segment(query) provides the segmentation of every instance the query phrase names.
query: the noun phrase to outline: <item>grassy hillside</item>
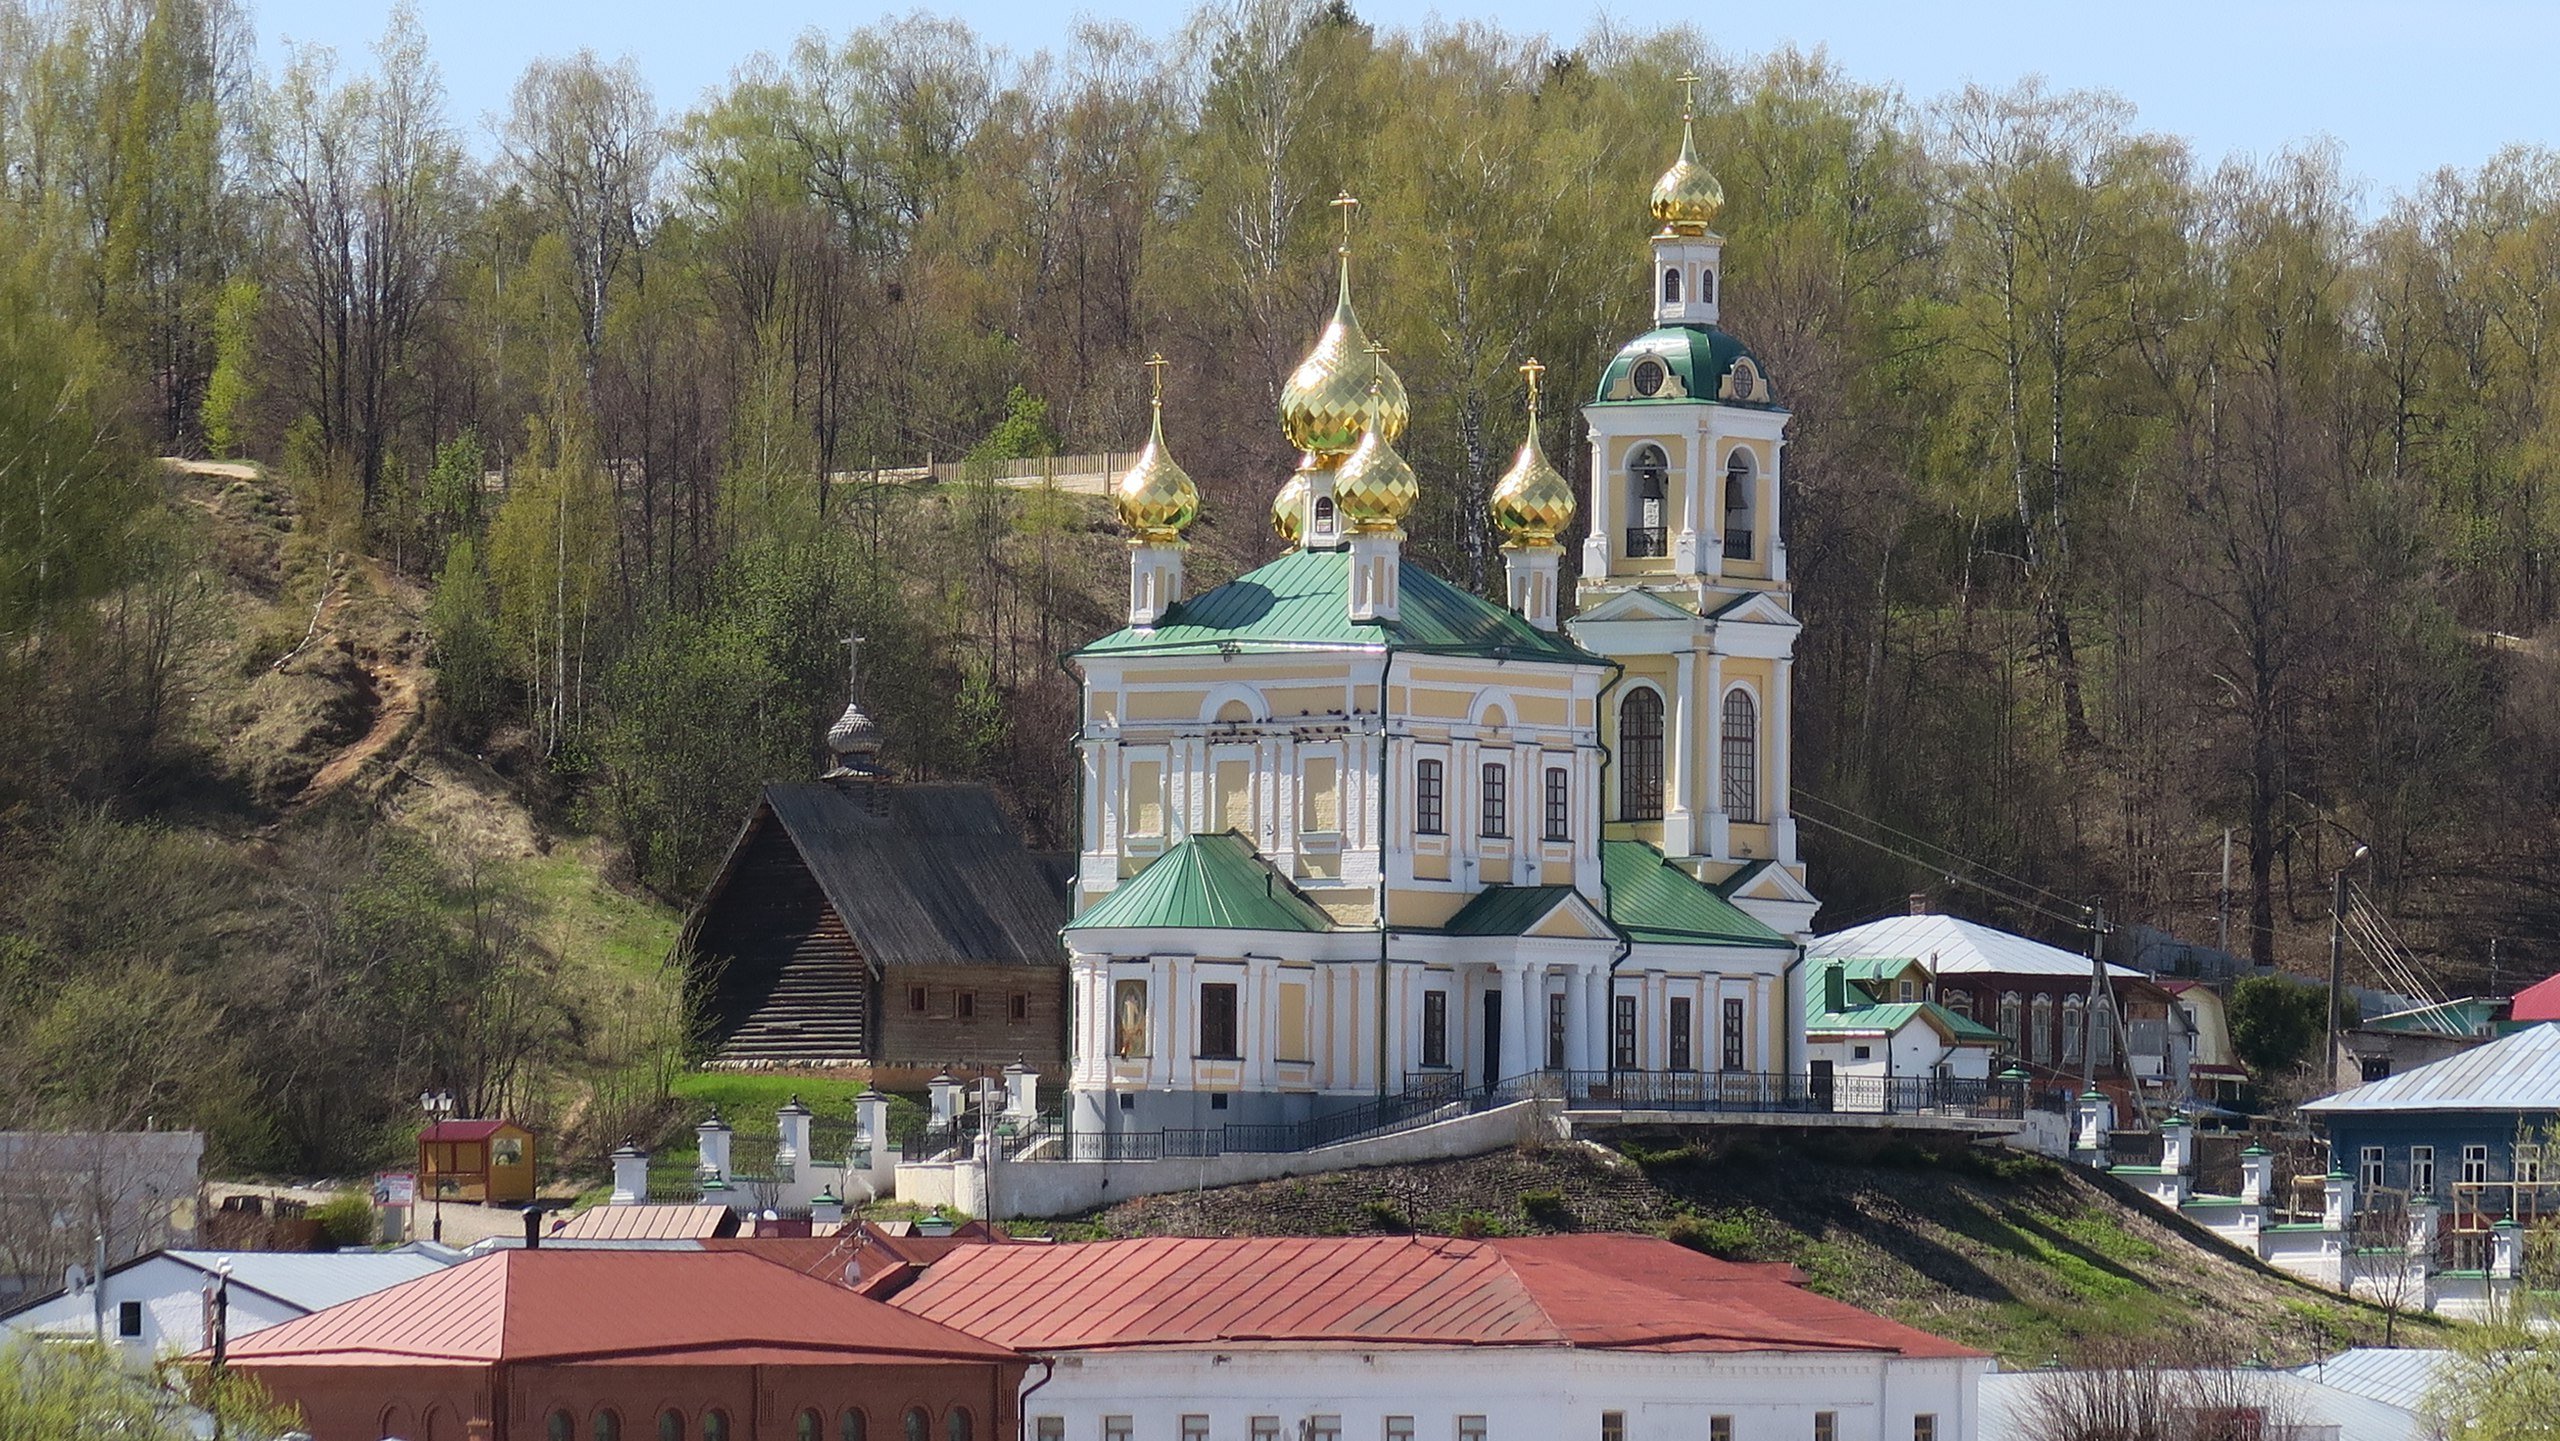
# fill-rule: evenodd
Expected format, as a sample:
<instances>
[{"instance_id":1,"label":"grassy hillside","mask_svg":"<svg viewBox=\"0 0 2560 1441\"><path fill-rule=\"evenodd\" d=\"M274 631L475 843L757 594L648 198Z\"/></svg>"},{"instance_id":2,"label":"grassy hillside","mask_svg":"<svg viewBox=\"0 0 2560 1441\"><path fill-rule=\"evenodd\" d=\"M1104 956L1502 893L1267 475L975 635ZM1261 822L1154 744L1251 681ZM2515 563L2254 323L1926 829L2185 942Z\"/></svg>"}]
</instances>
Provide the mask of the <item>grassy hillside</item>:
<instances>
[{"instance_id":1,"label":"grassy hillside","mask_svg":"<svg viewBox=\"0 0 2560 1441\"><path fill-rule=\"evenodd\" d=\"M1410 1229L1457 1234L1526 1234L1581 1229L1660 1233L1726 1259L1793 1262L1816 1290L1998 1354L2006 1364L2042 1364L2100 1338L2160 1341L2283 1365L2382 1335L2383 1313L2318 1291L2258 1264L2113 1185L2042 1159L1965 1148L1933 1153L1902 1143L1852 1145L1820 1142L1778 1148L1739 1141L1714 1152L1686 1146L1609 1152L1585 1145L1527 1149L1472 1159L1361 1171L1134 1200L1049 1229L1068 1238L1162 1235L1357 1234ZM2434 1334L2434 1324L2398 1318L2402 1340Z\"/></svg>"}]
</instances>

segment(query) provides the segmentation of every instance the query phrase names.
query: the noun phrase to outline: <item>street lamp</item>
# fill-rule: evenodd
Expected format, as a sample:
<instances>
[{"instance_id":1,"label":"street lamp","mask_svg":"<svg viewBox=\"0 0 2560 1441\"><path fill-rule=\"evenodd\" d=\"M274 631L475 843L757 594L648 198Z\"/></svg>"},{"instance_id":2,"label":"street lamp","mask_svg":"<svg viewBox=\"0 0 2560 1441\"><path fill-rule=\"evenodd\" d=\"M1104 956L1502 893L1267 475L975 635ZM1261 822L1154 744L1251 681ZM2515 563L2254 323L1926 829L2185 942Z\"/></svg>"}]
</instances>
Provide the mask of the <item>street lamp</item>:
<instances>
[{"instance_id":1,"label":"street lamp","mask_svg":"<svg viewBox=\"0 0 2560 1441\"><path fill-rule=\"evenodd\" d=\"M435 1207L432 1226L432 1240L442 1243L441 1202L446 1183L444 1168L433 1164L436 1154L430 1145L422 1145L422 1160L427 1161L428 1178L435 1193ZM456 1108L455 1098L450 1091L421 1092L418 1103L429 1118L429 1130L451 1116Z\"/></svg>"},{"instance_id":2,"label":"street lamp","mask_svg":"<svg viewBox=\"0 0 2560 1441\"><path fill-rule=\"evenodd\" d=\"M2333 1088L2341 1084L2337 1074L2344 1051L2341 1029L2343 974L2343 925L2348 903L2348 877L2353 868L2370 856L2370 847L2360 843L2333 876L2327 1019L2330 1075L2329 1082Z\"/></svg>"}]
</instances>

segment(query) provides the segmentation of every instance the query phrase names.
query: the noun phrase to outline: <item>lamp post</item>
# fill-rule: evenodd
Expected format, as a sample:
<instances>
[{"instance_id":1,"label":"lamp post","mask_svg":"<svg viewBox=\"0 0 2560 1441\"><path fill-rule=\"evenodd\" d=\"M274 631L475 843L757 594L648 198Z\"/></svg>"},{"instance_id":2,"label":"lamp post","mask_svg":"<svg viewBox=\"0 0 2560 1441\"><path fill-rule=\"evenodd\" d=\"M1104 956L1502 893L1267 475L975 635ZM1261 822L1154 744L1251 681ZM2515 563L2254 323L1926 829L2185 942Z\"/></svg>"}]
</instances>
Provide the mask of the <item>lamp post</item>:
<instances>
[{"instance_id":1,"label":"lamp post","mask_svg":"<svg viewBox=\"0 0 2560 1441\"><path fill-rule=\"evenodd\" d=\"M429 1131L453 1114L457 1102L450 1091L421 1092L418 1103L429 1118L428 1127ZM443 1168L430 1164L424 1168L436 1196L431 1235L434 1242L442 1243L441 1202L446 1182ZM422 1145L422 1160L432 1163L436 1153Z\"/></svg>"},{"instance_id":2,"label":"lamp post","mask_svg":"<svg viewBox=\"0 0 2560 1441\"><path fill-rule=\"evenodd\" d=\"M2329 951L2329 985L2327 1009L2327 1032L2329 1052L2330 1084L2333 1088L2340 1084L2337 1074L2344 1052L2341 1028L2343 976L2343 922L2348 903L2348 877L2353 868L2371 854L2368 845L2358 844L2346 863L2333 875L2332 896L2332 920Z\"/></svg>"}]
</instances>

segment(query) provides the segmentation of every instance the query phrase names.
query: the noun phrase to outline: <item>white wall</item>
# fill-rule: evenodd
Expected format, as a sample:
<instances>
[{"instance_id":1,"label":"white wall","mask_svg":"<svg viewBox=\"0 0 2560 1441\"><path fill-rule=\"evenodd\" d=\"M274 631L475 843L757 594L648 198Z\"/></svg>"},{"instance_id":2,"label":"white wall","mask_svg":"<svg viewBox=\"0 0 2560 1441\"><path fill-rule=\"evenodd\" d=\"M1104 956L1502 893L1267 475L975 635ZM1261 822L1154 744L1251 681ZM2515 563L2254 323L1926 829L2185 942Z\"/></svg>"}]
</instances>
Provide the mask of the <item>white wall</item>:
<instances>
[{"instance_id":1,"label":"white wall","mask_svg":"<svg viewBox=\"0 0 2560 1441\"><path fill-rule=\"evenodd\" d=\"M1314 1415L1338 1416L1342 1441L1382 1441L1389 1416L1411 1417L1416 1441L1455 1441L1459 1416L1485 1417L1487 1441L1599 1441L1603 1412L1623 1412L1628 1441L1705 1441L1713 1415L1733 1417L1735 1441L1808 1441L1817 1411L1836 1412L1839 1441L1909 1441L1916 1414L1934 1414L1942 1441L1977 1441L1977 1389L1988 1362L1793 1353L1657 1354L1552 1348L1335 1348L1275 1347L1063 1352L1046 1384L1026 1385L1025 1435L1038 1436L1038 1417L1060 1417L1068 1441L1095 1441L1105 1416L1130 1416L1133 1441L1179 1441L1183 1415L1206 1415L1211 1437L1245 1441L1255 1417L1276 1417L1286 1439Z\"/></svg>"},{"instance_id":2,"label":"white wall","mask_svg":"<svg viewBox=\"0 0 2560 1441\"><path fill-rule=\"evenodd\" d=\"M163 1355L190 1353L206 1345L203 1288L207 1278L203 1271L161 1255L141 1260L109 1276L103 1285L106 1334L125 1360L140 1367ZM59 1296L0 1321L10 1333L89 1339L95 1335L96 1296L87 1290ZM236 1339L307 1313L236 1285L230 1291L228 1331ZM118 1337L120 1307L125 1301L142 1303L142 1335L131 1339Z\"/></svg>"}]
</instances>

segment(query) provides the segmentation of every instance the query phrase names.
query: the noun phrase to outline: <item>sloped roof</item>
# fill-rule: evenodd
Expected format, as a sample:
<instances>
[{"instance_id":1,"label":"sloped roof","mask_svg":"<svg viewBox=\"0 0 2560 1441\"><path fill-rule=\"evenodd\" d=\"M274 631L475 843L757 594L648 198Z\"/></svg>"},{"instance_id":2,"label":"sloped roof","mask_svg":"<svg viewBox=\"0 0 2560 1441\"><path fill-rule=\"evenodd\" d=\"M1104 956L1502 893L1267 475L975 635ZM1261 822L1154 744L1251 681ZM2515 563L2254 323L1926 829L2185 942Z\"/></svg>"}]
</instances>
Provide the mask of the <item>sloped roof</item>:
<instances>
[{"instance_id":1,"label":"sloped roof","mask_svg":"<svg viewBox=\"0 0 2560 1441\"><path fill-rule=\"evenodd\" d=\"M575 1241L705 1239L734 1233L738 1223L730 1208L722 1204L665 1203L599 1204L569 1217L563 1226L551 1234L553 1239Z\"/></svg>"},{"instance_id":2,"label":"sloped roof","mask_svg":"<svg viewBox=\"0 0 2560 1441\"><path fill-rule=\"evenodd\" d=\"M1959 1358L1980 1353L1807 1291L1791 1267L1729 1264L1647 1236L1588 1234L1475 1241L1433 1237L1144 1239L1067 1245L978 1247L949 1255L895 1303L1029 1352L1155 1346L1328 1343L1469 1346L1563 1346L1657 1352L1848 1351Z\"/></svg>"},{"instance_id":3,"label":"sloped roof","mask_svg":"<svg viewBox=\"0 0 2560 1441\"><path fill-rule=\"evenodd\" d=\"M1164 927L1299 932L1319 932L1333 929L1331 918L1258 856L1251 844L1233 831L1185 838L1063 927L1069 930Z\"/></svg>"},{"instance_id":4,"label":"sloped roof","mask_svg":"<svg viewBox=\"0 0 2560 1441\"><path fill-rule=\"evenodd\" d=\"M2416 1068L2304 1104L2298 1109L2309 1114L2343 1115L2401 1112L2560 1112L2560 1024L2534 1024L2477 1047Z\"/></svg>"},{"instance_id":5,"label":"sloped roof","mask_svg":"<svg viewBox=\"0 0 2560 1441\"><path fill-rule=\"evenodd\" d=\"M1401 566L1399 619L1392 622L1354 622L1348 617L1349 567L1347 550L1298 550L1179 603L1153 628L1125 628L1101 637L1074 653L1084 658L1240 651L1262 653L1312 649L1379 649L1567 664L1604 665L1608 662L1579 648L1563 635L1540 630L1515 613L1451 584L1408 558Z\"/></svg>"},{"instance_id":6,"label":"sloped roof","mask_svg":"<svg viewBox=\"0 0 2560 1441\"><path fill-rule=\"evenodd\" d=\"M2090 958L1982 924L1944 915L1930 914L1891 917L1814 938L1806 950L1809 958L1883 957L1919 959L1940 975L1975 974L2089 976ZM2139 972L2109 963L2106 974L2117 979L2148 979Z\"/></svg>"},{"instance_id":7,"label":"sloped roof","mask_svg":"<svg viewBox=\"0 0 2560 1441\"><path fill-rule=\"evenodd\" d=\"M823 783L770 784L697 913L717 903L749 835L761 824L779 824L868 961L877 966L969 962L1049 966L1062 959L1055 933L1067 918L1068 873L1061 862L1026 850L987 787L963 784L880 783L875 793Z\"/></svg>"},{"instance_id":8,"label":"sloped roof","mask_svg":"<svg viewBox=\"0 0 2560 1441\"><path fill-rule=\"evenodd\" d=\"M442 1142L479 1141L489 1139L503 1129L524 1130L512 1122L496 1119L475 1119L471 1120L448 1120L436 1122L422 1129L420 1136L421 1141Z\"/></svg>"},{"instance_id":9,"label":"sloped roof","mask_svg":"<svg viewBox=\"0 0 2560 1441\"><path fill-rule=\"evenodd\" d=\"M888 1356L991 1361L1013 1359L1003 1348L748 1254L689 1250L512 1250L497 1252L238 1339L229 1346L232 1364L402 1365L424 1360L463 1363L667 1358L711 1362L759 1351L802 1361Z\"/></svg>"},{"instance_id":10,"label":"sloped roof","mask_svg":"<svg viewBox=\"0 0 2560 1441\"><path fill-rule=\"evenodd\" d=\"M1916 1018L1926 1018L1945 1036L1960 1044L1998 1044L2004 1040L2000 1033L1933 1001L1887 1001L1869 987L1910 962L1859 958L1804 966L1807 1031L1877 1032L1889 1036ZM1825 975L1829 965L1847 968L1848 1008L1837 1011L1828 1010ZM1864 967L1869 974L1857 974Z\"/></svg>"},{"instance_id":11,"label":"sloped roof","mask_svg":"<svg viewBox=\"0 0 2560 1441\"><path fill-rule=\"evenodd\" d=\"M2505 1001L2497 998L2463 997L2365 1017L2356 1028L2364 1030L2452 1037L2457 1038L2488 1034L2494 1027Z\"/></svg>"},{"instance_id":12,"label":"sloped roof","mask_svg":"<svg viewBox=\"0 0 2560 1441\"><path fill-rule=\"evenodd\" d=\"M2560 1020L2560 973L2515 993L2509 1012L2509 1019L2520 1022Z\"/></svg>"},{"instance_id":13,"label":"sloped roof","mask_svg":"<svg viewBox=\"0 0 2560 1441\"><path fill-rule=\"evenodd\" d=\"M1528 886L1494 885L1472 896L1440 929L1447 934L1469 936L1522 936L1559 906L1570 904L1579 894L1571 885L1546 885Z\"/></svg>"},{"instance_id":14,"label":"sloped roof","mask_svg":"<svg viewBox=\"0 0 2560 1441\"><path fill-rule=\"evenodd\" d=\"M2421 1415L2427 1410L2428 1398L2451 1353L2438 1349L2353 1348L2321 1361L2293 1368L2293 1373L2332 1388Z\"/></svg>"},{"instance_id":15,"label":"sloped roof","mask_svg":"<svg viewBox=\"0 0 2560 1441\"><path fill-rule=\"evenodd\" d=\"M1608 890L1609 918L1635 940L1678 943L1790 948L1792 943L1686 872L1669 864L1660 851L1641 841L1607 841L1603 843L1603 873Z\"/></svg>"},{"instance_id":16,"label":"sloped roof","mask_svg":"<svg viewBox=\"0 0 2560 1441\"><path fill-rule=\"evenodd\" d=\"M160 1259L211 1278L226 1263L230 1264L232 1287L257 1293L299 1312L315 1311L442 1270L459 1258L459 1253L440 1254L424 1249L408 1248L394 1251L288 1252L237 1252L185 1249L149 1252L110 1268L110 1276L119 1276ZM58 1290L26 1300L0 1316L21 1316L66 1295ZM81 1330L94 1324L83 1314Z\"/></svg>"}]
</instances>

